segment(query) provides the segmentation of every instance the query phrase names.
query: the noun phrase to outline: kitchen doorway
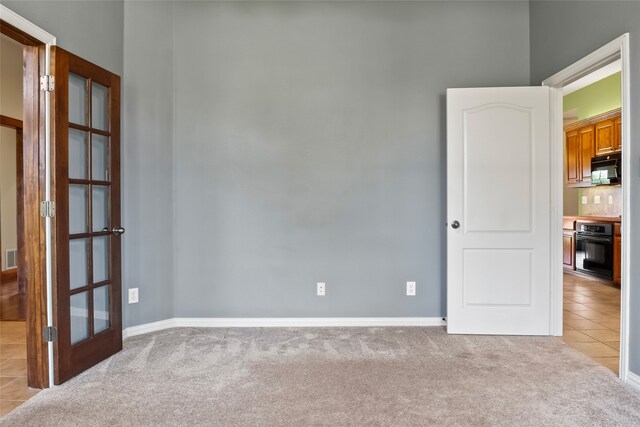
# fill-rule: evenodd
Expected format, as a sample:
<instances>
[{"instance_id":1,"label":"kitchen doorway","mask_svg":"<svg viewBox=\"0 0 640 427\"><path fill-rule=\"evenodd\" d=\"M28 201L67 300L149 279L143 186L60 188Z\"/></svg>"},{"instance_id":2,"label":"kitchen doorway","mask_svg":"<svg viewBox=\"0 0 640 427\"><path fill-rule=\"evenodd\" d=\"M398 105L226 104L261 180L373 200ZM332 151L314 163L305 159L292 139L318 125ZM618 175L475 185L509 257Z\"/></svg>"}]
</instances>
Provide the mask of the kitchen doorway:
<instances>
[{"instance_id":1,"label":"kitchen doorway","mask_svg":"<svg viewBox=\"0 0 640 427\"><path fill-rule=\"evenodd\" d=\"M553 161L556 172L552 189L559 209L553 214L557 221L557 237L552 253L556 263L554 290L555 305L554 316L555 331L570 345L618 374L621 379L628 380L628 343L629 232L622 222L629 217L630 184L624 185L631 161L623 148L630 142L630 127L628 121L630 94L628 35L624 35L546 80L543 84L554 88L556 116L563 115L564 122L555 122L556 157Z\"/></svg>"}]
</instances>

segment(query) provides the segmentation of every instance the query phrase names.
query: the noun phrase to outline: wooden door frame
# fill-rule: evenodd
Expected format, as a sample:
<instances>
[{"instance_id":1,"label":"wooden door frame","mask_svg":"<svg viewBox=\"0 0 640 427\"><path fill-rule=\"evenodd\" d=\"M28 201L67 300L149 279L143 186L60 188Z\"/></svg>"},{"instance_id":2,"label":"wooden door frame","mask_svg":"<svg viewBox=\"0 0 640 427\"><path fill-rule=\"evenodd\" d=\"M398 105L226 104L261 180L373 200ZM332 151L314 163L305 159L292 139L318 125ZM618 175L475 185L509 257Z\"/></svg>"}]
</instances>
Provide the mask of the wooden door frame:
<instances>
[{"instance_id":1,"label":"wooden door frame","mask_svg":"<svg viewBox=\"0 0 640 427\"><path fill-rule=\"evenodd\" d=\"M48 93L40 91L40 74L51 74L47 68L47 46L56 45L56 38L40 28L16 14L4 6L0 4L0 32L17 41L23 45L23 85L23 198L22 202L23 224L17 233L23 237L23 250L19 255L19 262L18 280L26 284L27 316L27 373L28 385L35 388L44 388L52 386L50 365L53 361L51 355L52 346L43 340L44 328L49 325L52 313L48 313L51 301L46 280L52 277L52 271L47 271L46 248L54 248L46 239L45 222L40 215L40 202L45 200L47 177L47 152L49 140L49 130L46 126L46 108ZM50 254L55 260L55 252Z\"/></svg>"},{"instance_id":2,"label":"wooden door frame","mask_svg":"<svg viewBox=\"0 0 640 427\"><path fill-rule=\"evenodd\" d=\"M552 235L550 252L551 260L551 316L552 334L561 336L563 327L563 291L562 240L563 198L563 122L562 118L563 110L562 88L576 80L597 70L618 59L621 59L621 84L622 146L627 148L622 150L623 200L623 219L629 220L631 207L632 181L624 178L629 176L632 167L629 147L632 141L631 136L630 116L631 88L629 42L629 34L626 33L559 72L543 81L542 84L552 88L552 151L550 160L552 168L551 185L552 208L551 213ZM632 257L631 252L631 239L630 226L622 226L621 288L620 360L619 377L625 382L638 383L635 375L629 372L629 309L631 280L630 267Z\"/></svg>"}]
</instances>

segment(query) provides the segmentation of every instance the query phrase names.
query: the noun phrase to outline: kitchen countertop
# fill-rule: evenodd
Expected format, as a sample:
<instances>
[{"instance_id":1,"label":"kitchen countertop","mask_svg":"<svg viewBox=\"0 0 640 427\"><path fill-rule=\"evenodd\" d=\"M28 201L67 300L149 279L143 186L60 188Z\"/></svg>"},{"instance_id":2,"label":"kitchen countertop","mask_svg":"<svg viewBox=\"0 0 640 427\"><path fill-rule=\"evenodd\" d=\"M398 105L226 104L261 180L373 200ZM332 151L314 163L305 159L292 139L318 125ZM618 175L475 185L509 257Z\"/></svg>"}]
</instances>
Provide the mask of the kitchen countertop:
<instances>
[{"instance_id":1,"label":"kitchen countertop","mask_svg":"<svg viewBox=\"0 0 640 427\"><path fill-rule=\"evenodd\" d=\"M621 223L622 219L618 217L596 216L564 216L564 220L587 221L612 222L617 223Z\"/></svg>"}]
</instances>

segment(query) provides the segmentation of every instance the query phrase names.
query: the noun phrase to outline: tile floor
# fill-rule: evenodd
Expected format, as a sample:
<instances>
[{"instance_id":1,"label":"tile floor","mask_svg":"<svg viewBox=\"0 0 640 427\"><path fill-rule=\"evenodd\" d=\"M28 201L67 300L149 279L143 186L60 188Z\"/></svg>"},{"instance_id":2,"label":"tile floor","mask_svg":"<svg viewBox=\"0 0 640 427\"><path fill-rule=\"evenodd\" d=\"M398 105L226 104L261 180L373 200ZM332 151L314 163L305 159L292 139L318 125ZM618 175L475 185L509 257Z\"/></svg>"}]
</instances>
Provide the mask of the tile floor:
<instances>
[{"instance_id":1,"label":"tile floor","mask_svg":"<svg viewBox=\"0 0 640 427\"><path fill-rule=\"evenodd\" d=\"M564 333L563 340L569 345L582 352L618 374L619 369L620 323L620 288L606 282L586 276L569 273L564 273Z\"/></svg>"},{"instance_id":2,"label":"tile floor","mask_svg":"<svg viewBox=\"0 0 640 427\"><path fill-rule=\"evenodd\" d=\"M39 390L27 387L26 334L25 321L0 321L0 417L6 414L36 394Z\"/></svg>"}]
</instances>

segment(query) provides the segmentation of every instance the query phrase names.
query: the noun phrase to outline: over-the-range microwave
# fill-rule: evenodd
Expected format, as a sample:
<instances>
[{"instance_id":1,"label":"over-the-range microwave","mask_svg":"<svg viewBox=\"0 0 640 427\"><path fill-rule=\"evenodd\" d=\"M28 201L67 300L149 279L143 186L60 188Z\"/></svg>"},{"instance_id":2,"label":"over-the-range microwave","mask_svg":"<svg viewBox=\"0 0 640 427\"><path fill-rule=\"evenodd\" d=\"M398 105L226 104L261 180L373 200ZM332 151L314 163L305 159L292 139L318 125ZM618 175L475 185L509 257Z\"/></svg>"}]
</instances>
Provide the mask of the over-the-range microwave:
<instances>
[{"instance_id":1,"label":"over-the-range microwave","mask_svg":"<svg viewBox=\"0 0 640 427\"><path fill-rule=\"evenodd\" d=\"M591 175L591 182L595 185L617 185L621 184L622 168L621 153L612 153L611 155L599 156L592 158L591 165L592 174Z\"/></svg>"}]
</instances>

